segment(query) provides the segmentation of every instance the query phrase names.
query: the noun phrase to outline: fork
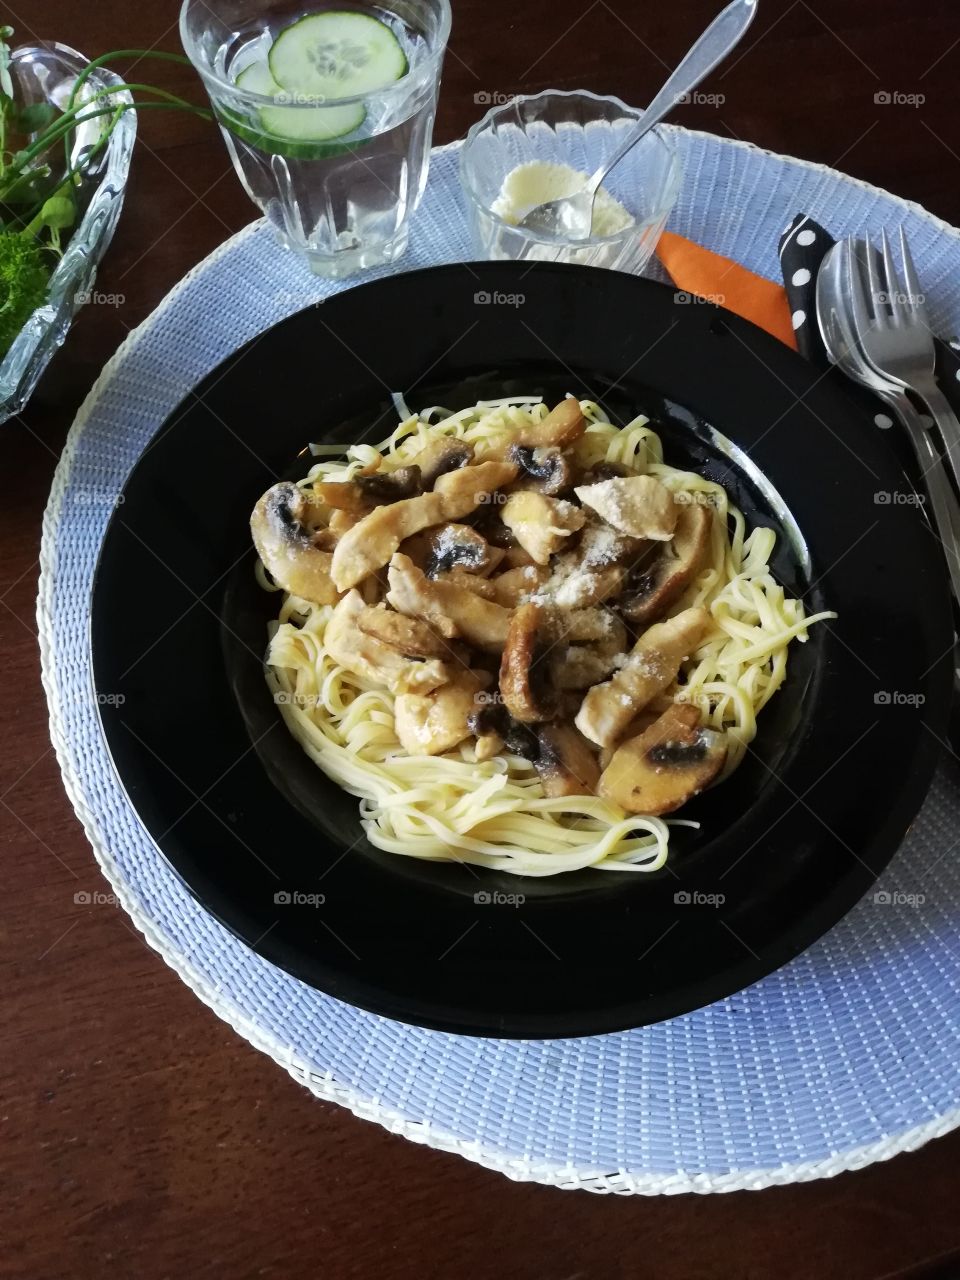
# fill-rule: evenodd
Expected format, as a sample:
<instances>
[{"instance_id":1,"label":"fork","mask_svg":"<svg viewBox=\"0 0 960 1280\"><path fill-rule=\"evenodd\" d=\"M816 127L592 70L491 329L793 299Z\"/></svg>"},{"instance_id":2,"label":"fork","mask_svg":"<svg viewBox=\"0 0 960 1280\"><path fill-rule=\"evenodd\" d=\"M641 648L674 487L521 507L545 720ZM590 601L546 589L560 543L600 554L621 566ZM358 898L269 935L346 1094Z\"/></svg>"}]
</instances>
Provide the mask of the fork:
<instances>
[{"instance_id":1,"label":"fork","mask_svg":"<svg viewBox=\"0 0 960 1280\"><path fill-rule=\"evenodd\" d=\"M875 250L869 241L848 240L851 261L859 270L851 268L849 282L853 306L853 319L860 344L869 361L877 371L921 400L940 431L947 458L956 482L960 486L960 422L936 382L934 375L936 352L922 291L902 225L898 231L905 279L901 283L885 229L881 234L881 258L878 264Z\"/></svg>"}]
</instances>

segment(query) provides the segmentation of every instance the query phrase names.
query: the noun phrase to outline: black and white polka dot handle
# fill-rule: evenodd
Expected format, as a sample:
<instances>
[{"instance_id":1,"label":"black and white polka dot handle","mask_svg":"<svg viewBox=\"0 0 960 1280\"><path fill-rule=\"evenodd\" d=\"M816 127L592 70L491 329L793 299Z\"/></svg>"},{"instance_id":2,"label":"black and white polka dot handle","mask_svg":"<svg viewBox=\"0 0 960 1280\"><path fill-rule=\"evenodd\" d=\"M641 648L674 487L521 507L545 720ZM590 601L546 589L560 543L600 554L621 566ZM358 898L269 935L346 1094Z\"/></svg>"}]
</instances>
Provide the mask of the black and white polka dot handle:
<instances>
[{"instance_id":1,"label":"black and white polka dot handle","mask_svg":"<svg viewBox=\"0 0 960 1280\"><path fill-rule=\"evenodd\" d=\"M780 240L779 255L784 283L792 315L798 351L819 368L827 368L830 363L816 321L815 298L816 278L821 262L836 241L822 226L805 214L798 214L784 232ZM960 416L960 342L955 339L945 342L935 338L936 356L936 376L942 391L956 413ZM894 424L892 418L868 391L851 384L850 389L879 427L888 428Z\"/></svg>"}]
</instances>

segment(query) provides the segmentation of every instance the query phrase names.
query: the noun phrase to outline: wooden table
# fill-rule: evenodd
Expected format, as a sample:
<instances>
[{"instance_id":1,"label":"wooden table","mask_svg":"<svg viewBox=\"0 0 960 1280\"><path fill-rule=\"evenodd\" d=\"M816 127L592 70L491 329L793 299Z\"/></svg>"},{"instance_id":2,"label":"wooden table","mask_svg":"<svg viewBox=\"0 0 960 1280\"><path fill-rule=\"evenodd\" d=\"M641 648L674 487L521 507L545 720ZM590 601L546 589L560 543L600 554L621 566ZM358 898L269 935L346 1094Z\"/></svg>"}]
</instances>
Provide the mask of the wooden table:
<instances>
[{"instance_id":1,"label":"wooden table","mask_svg":"<svg viewBox=\"0 0 960 1280\"><path fill-rule=\"evenodd\" d=\"M960 1276L960 1133L861 1172L805 1185L719 1196L621 1199L513 1183L449 1155L414 1146L311 1096L211 1014L147 947L119 909L74 904L74 892L106 888L63 790L48 738L33 619L41 515L54 466L75 411L106 358L186 271L253 216L214 128L190 117L144 115L126 208L97 286L123 304L87 306L23 418L4 427L0 608L3 636L0 792L4 877L2 924L2 1117L4 1185L0 1201L0 1275L24 1277L316 1277L332 1280L493 1276L519 1280L611 1280L616 1277L855 1280ZM703 87L726 101L685 107L680 122L839 168L919 202L954 224L960 222L956 93L960 23L953 0L765 0L745 53ZM583 86L641 103L717 9L719 0L663 5L616 0L455 0L454 33L445 73L436 140L456 139L482 111L476 95ZM177 49L176 0L18 1L22 14L0 3L19 40L57 39L96 55L118 45ZM200 96L190 70L143 62L139 76ZM875 100L882 93L926 96L919 106Z\"/></svg>"}]
</instances>

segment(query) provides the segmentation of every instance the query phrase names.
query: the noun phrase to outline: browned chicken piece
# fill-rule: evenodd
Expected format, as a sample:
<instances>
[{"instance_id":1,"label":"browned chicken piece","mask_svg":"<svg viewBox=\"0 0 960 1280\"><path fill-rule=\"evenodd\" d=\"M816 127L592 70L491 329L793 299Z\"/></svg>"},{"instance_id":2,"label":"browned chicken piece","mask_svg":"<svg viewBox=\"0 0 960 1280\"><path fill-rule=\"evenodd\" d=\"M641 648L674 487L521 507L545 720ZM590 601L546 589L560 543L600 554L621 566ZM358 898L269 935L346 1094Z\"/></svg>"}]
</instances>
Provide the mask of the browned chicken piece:
<instances>
[{"instance_id":1,"label":"browned chicken piece","mask_svg":"<svg viewBox=\"0 0 960 1280\"><path fill-rule=\"evenodd\" d=\"M670 490L651 476L640 475L629 477L612 479L590 485L578 486L575 492L580 501L595 511L611 526L621 532L635 537L667 542L673 535L677 521L679 509Z\"/></svg>"},{"instance_id":2,"label":"browned chicken piece","mask_svg":"<svg viewBox=\"0 0 960 1280\"><path fill-rule=\"evenodd\" d=\"M426 557L421 566L427 575L432 578L456 569L486 577L502 562L506 551L489 544L482 534L468 525L460 523L449 523L427 531Z\"/></svg>"},{"instance_id":3,"label":"browned chicken piece","mask_svg":"<svg viewBox=\"0 0 960 1280\"><path fill-rule=\"evenodd\" d=\"M404 466L389 472L376 471L372 474L360 473L349 481L319 481L314 484L314 492L326 505L359 516L365 515L375 506L414 496L421 490L421 477L419 468L415 466Z\"/></svg>"},{"instance_id":4,"label":"browned chicken piece","mask_svg":"<svg viewBox=\"0 0 960 1280\"><path fill-rule=\"evenodd\" d=\"M499 685L504 705L512 718L521 723L535 723L551 719L557 712L556 691L549 678L549 667L543 656L550 642L550 623L545 611L536 605L527 603L517 608L512 615L500 668Z\"/></svg>"},{"instance_id":5,"label":"browned chicken piece","mask_svg":"<svg viewBox=\"0 0 960 1280\"><path fill-rule=\"evenodd\" d=\"M577 399L567 398L562 401L539 423L522 429L514 442L522 447L533 448L566 446L581 436L585 430L586 422Z\"/></svg>"},{"instance_id":6,"label":"browned chicken piece","mask_svg":"<svg viewBox=\"0 0 960 1280\"><path fill-rule=\"evenodd\" d=\"M477 762L482 762L491 759L500 753L504 747L504 739L495 731L491 730L486 732L478 734L476 738L475 755Z\"/></svg>"},{"instance_id":7,"label":"browned chicken piece","mask_svg":"<svg viewBox=\"0 0 960 1280\"><path fill-rule=\"evenodd\" d=\"M389 589L387 601L398 612L425 619L444 635L461 637L468 643L491 652L501 653L507 637L511 612L495 603L484 600L470 589L440 580L429 580L405 555L397 554L392 557L388 573Z\"/></svg>"},{"instance_id":8,"label":"browned chicken piece","mask_svg":"<svg viewBox=\"0 0 960 1280\"><path fill-rule=\"evenodd\" d=\"M420 662L408 660L394 647L359 629L359 620L366 607L359 591L351 590L338 604L325 630L323 642L325 649L335 661L355 674L398 693L410 692L423 693L429 692L448 682L452 673L446 664L435 658Z\"/></svg>"},{"instance_id":9,"label":"browned chicken piece","mask_svg":"<svg viewBox=\"0 0 960 1280\"><path fill-rule=\"evenodd\" d=\"M562 635L563 639L572 644L593 642L599 652L622 653L627 647L628 638L626 628L621 619L607 607L589 608L557 612L556 623L558 635Z\"/></svg>"},{"instance_id":10,"label":"browned chicken piece","mask_svg":"<svg viewBox=\"0 0 960 1280\"><path fill-rule=\"evenodd\" d=\"M491 580L497 603L507 608L513 609L528 595L535 592L550 576L549 569L543 566L525 565L502 572Z\"/></svg>"},{"instance_id":11,"label":"browned chicken piece","mask_svg":"<svg viewBox=\"0 0 960 1280\"><path fill-rule=\"evenodd\" d=\"M430 526L461 519L516 476L516 464L492 461L452 471L439 477L432 492L377 507L345 533L340 539L333 554L331 575L339 590L348 589L387 563L403 540Z\"/></svg>"},{"instance_id":12,"label":"browned chicken piece","mask_svg":"<svg viewBox=\"0 0 960 1280\"><path fill-rule=\"evenodd\" d=\"M428 694L402 694L396 698L394 708L396 733L405 751L410 755L435 755L453 748L470 735L469 718L474 708L476 696L483 683L473 671L461 670L450 682Z\"/></svg>"},{"instance_id":13,"label":"browned chicken piece","mask_svg":"<svg viewBox=\"0 0 960 1280\"><path fill-rule=\"evenodd\" d=\"M534 560L526 550L518 545L505 548L505 557L501 567L504 572L508 570L520 567L524 567L535 564Z\"/></svg>"},{"instance_id":14,"label":"browned chicken piece","mask_svg":"<svg viewBox=\"0 0 960 1280\"><path fill-rule=\"evenodd\" d=\"M473 460L474 454L473 445L455 437L445 437L429 441L414 457L410 465L419 467L421 474L423 489L431 489L439 477L444 474L470 464Z\"/></svg>"},{"instance_id":15,"label":"browned chicken piece","mask_svg":"<svg viewBox=\"0 0 960 1280\"><path fill-rule=\"evenodd\" d=\"M586 518L583 512L571 503L530 490L511 493L502 509L502 520L537 564L546 565L553 554L560 550L568 537L582 527Z\"/></svg>"},{"instance_id":16,"label":"browned chicken piece","mask_svg":"<svg viewBox=\"0 0 960 1280\"><path fill-rule=\"evenodd\" d=\"M357 626L362 633L373 637L408 657L415 657L449 659L454 656L450 643L437 633L424 621L395 612L384 605L364 609L357 617Z\"/></svg>"},{"instance_id":17,"label":"browned chicken piece","mask_svg":"<svg viewBox=\"0 0 960 1280\"><path fill-rule=\"evenodd\" d=\"M649 567L644 566L634 589L627 592L620 604L621 613L636 627L645 627L657 619L680 597L702 567L708 556L713 525L711 508L701 504L679 505L679 514L673 540L663 548Z\"/></svg>"},{"instance_id":18,"label":"browned chicken piece","mask_svg":"<svg viewBox=\"0 0 960 1280\"><path fill-rule=\"evenodd\" d=\"M379 579L378 575L372 575L358 584L355 589L359 591L366 605L372 607L382 602L384 588Z\"/></svg>"},{"instance_id":19,"label":"browned chicken piece","mask_svg":"<svg viewBox=\"0 0 960 1280\"><path fill-rule=\"evenodd\" d=\"M677 677L681 662L700 644L710 627L710 615L702 608L687 609L675 617L652 626L640 637L621 668L608 680L590 689L584 698L575 721L581 732L597 745L605 747L614 745L635 716Z\"/></svg>"},{"instance_id":20,"label":"browned chicken piece","mask_svg":"<svg viewBox=\"0 0 960 1280\"><path fill-rule=\"evenodd\" d=\"M559 690L585 690L606 680L617 669L619 654L598 654L592 646L572 645L567 647L559 647L550 657L551 679Z\"/></svg>"},{"instance_id":21,"label":"browned chicken piece","mask_svg":"<svg viewBox=\"0 0 960 1280\"><path fill-rule=\"evenodd\" d=\"M658 816L675 811L697 794L717 776L726 759L726 746L722 735L712 730L701 728L699 710L688 704L674 704L641 734L626 741L614 752L600 779L598 792L630 813Z\"/></svg>"},{"instance_id":22,"label":"browned chicken piece","mask_svg":"<svg viewBox=\"0 0 960 1280\"><path fill-rule=\"evenodd\" d=\"M516 478L518 468L514 462L491 460L458 469L440 476L435 482L434 491L442 496L444 503L444 519L448 521L460 520L478 506L488 502L494 493Z\"/></svg>"},{"instance_id":23,"label":"browned chicken piece","mask_svg":"<svg viewBox=\"0 0 960 1280\"><path fill-rule=\"evenodd\" d=\"M484 599L490 601L496 601L496 592L493 584L490 580L460 568L455 568L449 572L438 576L435 580L458 586L470 591Z\"/></svg>"},{"instance_id":24,"label":"browned chicken piece","mask_svg":"<svg viewBox=\"0 0 960 1280\"><path fill-rule=\"evenodd\" d=\"M254 543L264 566L275 582L286 591L319 605L332 605L338 601L338 593L331 578L333 555L317 546L317 532L313 523L319 518L318 503L295 484L283 482L273 486L258 501L251 516L250 525Z\"/></svg>"},{"instance_id":25,"label":"browned chicken piece","mask_svg":"<svg viewBox=\"0 0 960 1280\"><path fill-rule=\"evenodd\" d=\"M573 725L556 723L541 726L538 732L539 753L534 763L540 777L544 793L548 798L595 794L600 772L595 750Z\"/></svg>"},{"instance_id":26,"label":"browned chicken piece","mask_svg":"<svg viewBox=\"0 0 960 1280\"><path fill-rule=\"evenodd\" d=\"M340 509L334 509L330 515L328 523L328 530L335 535L337 541L358 523L359 517Z\"/></svg>"},{"instance_id":27,"label":"browned chicken piece","mask_svg":"<svg viewBox=\"0 0 960 1280\"><path fill-rule=\"evenodd\" d=\"M573 461L555 446L532 448L514 444L507 450L507 457L518 464L520 472L512 487L516 490L534 490L549 496L558 497L570 492L575 482L577 473Z\"/></svg>"}]
</instances>

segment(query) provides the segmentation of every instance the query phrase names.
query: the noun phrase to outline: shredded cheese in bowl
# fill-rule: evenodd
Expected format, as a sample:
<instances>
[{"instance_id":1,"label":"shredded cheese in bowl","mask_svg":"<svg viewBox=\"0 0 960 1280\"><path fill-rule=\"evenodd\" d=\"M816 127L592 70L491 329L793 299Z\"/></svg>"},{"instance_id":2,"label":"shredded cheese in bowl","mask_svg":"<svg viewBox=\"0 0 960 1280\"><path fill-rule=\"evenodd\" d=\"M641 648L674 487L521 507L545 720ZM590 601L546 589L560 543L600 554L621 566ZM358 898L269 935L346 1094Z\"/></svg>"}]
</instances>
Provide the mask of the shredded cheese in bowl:
<instances>
[{"instance_id":1,"label":"shredded cheese in bowl","mask_svg":"<svg viewBox=\"0 0 960 1280\"><path fill-rule=\"evenodd\" d=\"M586 184L589 176L566 164L538 161L531 161L514 167L504 178L498 198L491 204L491 211L509 225L516 225L535 207L546 202L570 196L582 190ZM624 206L601 187L597 192L593 212L591 235L597 237L614 235L634 224L634 219Z\"/></svg>"}]
</instances>

